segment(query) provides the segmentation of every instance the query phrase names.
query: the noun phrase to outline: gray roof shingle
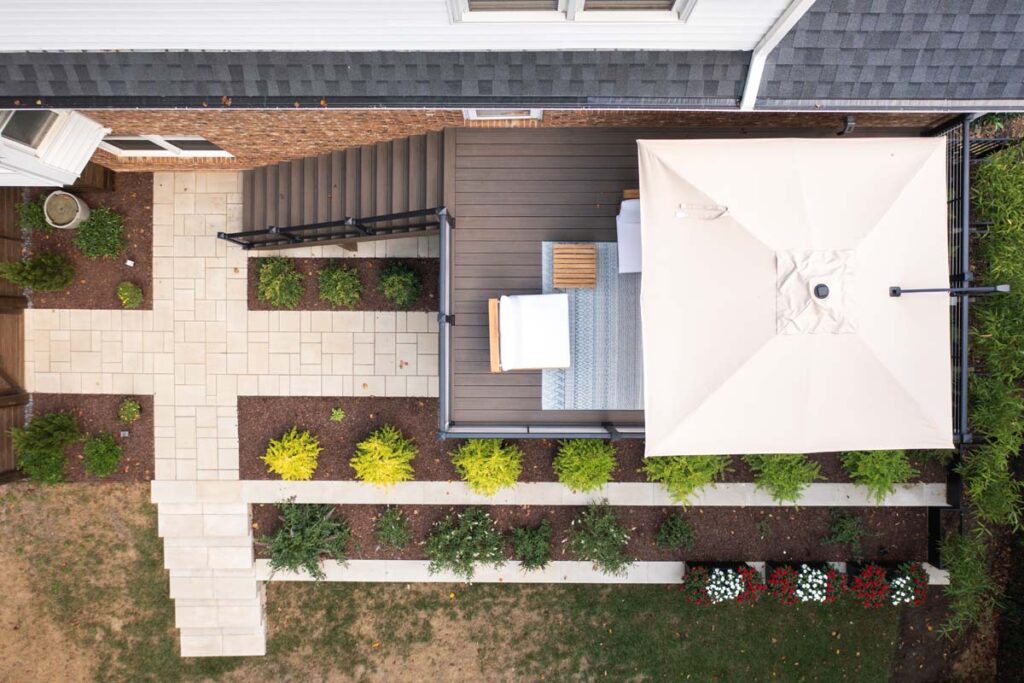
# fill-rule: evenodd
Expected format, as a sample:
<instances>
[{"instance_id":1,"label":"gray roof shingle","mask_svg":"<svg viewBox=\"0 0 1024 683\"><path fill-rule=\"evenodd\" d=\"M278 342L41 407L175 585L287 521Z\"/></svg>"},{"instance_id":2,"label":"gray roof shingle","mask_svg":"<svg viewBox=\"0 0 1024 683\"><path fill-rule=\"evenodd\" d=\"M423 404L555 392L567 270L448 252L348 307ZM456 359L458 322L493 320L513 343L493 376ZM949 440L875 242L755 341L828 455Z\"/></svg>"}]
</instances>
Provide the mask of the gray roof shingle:
<instances>
[{"instance_id":1,"label":"gray roof shingle","mask_svg":"<svg viewBox=\"0 0 1024 683\"><path fill-rule=\"evenodd\" d=\"M1017 0L842 0L818 0L768 58L759 95L759 105L770 107L802 103L857 100L966 100L1024 100L1024 3Z\"/></svg>"}]
</instances>

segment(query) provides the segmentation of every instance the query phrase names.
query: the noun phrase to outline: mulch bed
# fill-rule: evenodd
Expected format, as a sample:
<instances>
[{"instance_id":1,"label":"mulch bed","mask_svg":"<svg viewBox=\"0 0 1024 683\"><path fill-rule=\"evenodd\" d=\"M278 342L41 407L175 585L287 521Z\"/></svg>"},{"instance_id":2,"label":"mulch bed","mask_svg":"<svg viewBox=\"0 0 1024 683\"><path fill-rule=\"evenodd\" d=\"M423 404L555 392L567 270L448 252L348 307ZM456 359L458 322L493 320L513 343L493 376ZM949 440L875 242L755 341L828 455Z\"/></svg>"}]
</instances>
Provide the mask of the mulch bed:
<instances>
[{"instance_id":1,"label":"mulch bed","mask_svg":"<svg viewBox=\"0 0 1024 683\"><path fill-rule=\"evenodd\" d=\"M240 397L238 401L240 432L240 477L244 480L274 479L261 459L270 439L277 438L293 426L310 431L319 438L323 449L313 480L353 480L355 476L348 463L357 443L381 426L391 423L417 444L420 452L413 462L416 481L450 481L460 479L449 457L463 441L455 439L443 441L437 438L438 420L438 401L432 398L356 397L332 398L310 397ZM524 452L521 482L541 482L556 481L551 462L558 449L558 441L546 439L523 439L512 441ZM642 470L644 442L639 440L623 440L616 443L618 465L613 474L613 482L647 482ZM827 482L846 483L850 481L835 454L815 454L810 456L821 464L821 472ZM936 460L918 464L921 474L919 481L945 482L945 469ZM733 457L733 469L725 478L725 482L752 482L754 477L740 457ZM330 422L329 417L334 406L345 410L346 418L340 423Z\"/></svg>"},{"instance_id":2,"label":"mulch bed","mask_svg":"<svg viewBox=\"0 0 1024 683\"><path fill-rule=\"evenodd\" d=\"M107 477L99 478L85 474L82 443L73 444L66 449L68 459L67 480L71 482L148 482L153 478L154 460L154 420L153 397L148 395L130 396L141 404L141 414L139 419L131 425L125 425L118 420L117 411L120 402L127 396L100 394L50 394L36 393L32 395L34 415L40 415L51 412L70 412L77 416L81 432L88 433L110 432L123 447L122 460L118 470ZM120 437L121 430L129 431L129 437Z\"/></svg>"},{"instance_id":3,"label":"mulch bed","mask_svg":"<svg viewBox=\"0 0 1024 683\"><path fill-rule=\"evenodd\" d=\"M76 195L83 199L90 208L107 207L119 213L123 217L127 247L125 253L116 258L89 259L82 255L74 245L75 230L54 230L50 233L34 232L31 237L33 255L45 251L57 251L68 256L74 264L76 272L76 282L64 292L34 292L31 298L35 308L79 309L121 309L122 305L116 295L116 286L123 281L130 281L142 288L144 297L141 309L152 309L152 229L153 173L116 173L115 189L109 192L75 191ZM136 263L132 268L124 264L129 258Z\"/></svg>"},{"instance_id":4,"label":"mulch bed","mask_svg":"<svg viewBox=\"0 0 1024 683\"><path fill-rule=\"evenodd\" d=\"M891 680L903 683L932 683L936 681L949 680L951 642L938 632L947 617L948 602L942 587L930 586L925 604L903 610L900 616L900 639L895 654Z\"/></svg>"},{"instance_id":5,"label":"mulch bed","mask_svg":"<svg viewBox=\"0 0 1024 683\"><path fill-rule=\"evenodd\" d=\"M828 508L775 509L746 507L693 507L684 509L663 507L616 507L615 512L631 532L627 552L639 560L743 561L748 560L790 561L843 561L849 559L849 550L842 546L822 546L819 540L828 534ZM927 557L927 508L849 508L862 518L866 532L862 550L866 561L895 562L913 560L924 561ZM400 506L409 517L413 542L402 551L377 548L373 526L376 516L386 507L370 505L338 505L339 512L351 523L353 538L350 550L352 559L425 559L422 545L434 523L462 506ZM546 518L553 527L552 557L556 560L568 560L562 544L572 519L579 515L583 508L566 506L488 506L488 511L503 531L518 526L535 526ZM661 522L671 513L682 512L693 526L696 546L690 551L669 551L658 548L654 539ZM274 505L253 505L254 534L257 538L275 530L280 522ZM265 550L257 544L261 558L266 556Z\"/></svg>"},{"instance_id":6,"label":"mulch bed","mask_svg":"<svg viewBox=\"0 0 1024 683\"><path fill-rule=\"evenodd\" d=\"M304 294L295 310L348 310L371 311L396 311L396 307L384 298L378 289L378 280L383 268L392 263L401 263L415 271L420 277L422 285L421 295L413 307L401 310L424 311L438 311L439 260L435 258L345 258L335 259L313 258L291 258L297 269L303 276ZM317 275L323 268L333 263L357 268L363 285L362 294L358 305L352 309L337 307L320 299ZM257 298L257 287L260 258L250 259L248 271L248 306L250 310L280 310Z\"/></svg>"}]
</instances>

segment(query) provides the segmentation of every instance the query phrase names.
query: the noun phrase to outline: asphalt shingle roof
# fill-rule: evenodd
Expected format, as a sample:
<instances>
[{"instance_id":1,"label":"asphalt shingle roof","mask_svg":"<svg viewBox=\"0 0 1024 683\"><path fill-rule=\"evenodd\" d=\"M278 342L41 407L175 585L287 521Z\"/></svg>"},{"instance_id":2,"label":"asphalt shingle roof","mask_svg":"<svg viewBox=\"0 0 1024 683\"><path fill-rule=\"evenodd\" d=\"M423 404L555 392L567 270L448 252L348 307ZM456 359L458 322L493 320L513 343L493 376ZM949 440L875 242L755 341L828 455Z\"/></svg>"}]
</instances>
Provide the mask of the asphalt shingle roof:
<instances>
[{"instance_id":1,"label":"asphalt shingle roof","mask_svg":"<svg viewBox=\"0 0 1024 683\"><path fill-rule=\"evenodd\" d=\"M747 72L750 53L694 51L592 51L478 52L125 52L0 53L0 107L41 101L42 106L91 107L217 106L227 96L235 107L317 105L323 97L328 106L495 106L701 108L732 109L737 106ZM970 107L972 102L997 99L1019 107L1024 100L1024 3L1020 0L819 0L768 57L759 96L759 107L842 109L854 102L912 106L915 101L941 108Z\"/></svg>"},{"instance_id":2,"label":"asphalt shingle roof","mask_svg":"<svg viewBox=\"0 0 1024 683\"><path fill-rule=\"evenodd\" d=\"M784 105L786 101L868 100L1024 100L1024 3L1019 0L818 0L768 57L759 94L760 105Z\"/></svg>"},{"instance_id":3,"label":"asphalt shingle roof","mask_svg":"<svg viewBox=\"0 0 1024 683\"><path fill-rule=\"evenodd\" d=\"M293 100L326 98L329 104L435 106L442 104L465 106L527 100L541 104L569 106L648 102L653 106L702 105L734 106L743 86L749 58L745 52L616 51L567 51L555 52L141 52L0 53L0 97L41 98L80 107L103 98L131 98L156 105L160 99L197 101L231 96L234 106L273 104L290 105Z\"/></svg>"}]
</instances>

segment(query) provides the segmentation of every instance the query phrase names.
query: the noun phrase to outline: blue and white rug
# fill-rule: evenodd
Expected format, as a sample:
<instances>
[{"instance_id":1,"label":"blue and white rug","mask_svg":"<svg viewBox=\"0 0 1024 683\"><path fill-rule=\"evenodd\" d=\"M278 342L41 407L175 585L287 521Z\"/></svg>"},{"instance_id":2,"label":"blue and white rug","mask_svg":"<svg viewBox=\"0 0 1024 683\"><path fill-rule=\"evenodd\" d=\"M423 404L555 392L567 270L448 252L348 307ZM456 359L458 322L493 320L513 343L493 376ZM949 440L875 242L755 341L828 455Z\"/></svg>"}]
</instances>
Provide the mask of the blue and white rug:
<instances>
[{"instance_id":1,"label":"blue and white rug","mask_svg":"<svg viewBox=\"0 0 1024 683\"><path fill-rule=\"evenodd\" d=\"M643 369L640 315L640 273L618 274L616 243L597 243L597 288L560 290L553 287L553 242L542 242L543 293L566 291L569 298L571 365L569 369L550 369L542 371L542 409L547 410L643 410Z\"/></svg>"}]
</instances>

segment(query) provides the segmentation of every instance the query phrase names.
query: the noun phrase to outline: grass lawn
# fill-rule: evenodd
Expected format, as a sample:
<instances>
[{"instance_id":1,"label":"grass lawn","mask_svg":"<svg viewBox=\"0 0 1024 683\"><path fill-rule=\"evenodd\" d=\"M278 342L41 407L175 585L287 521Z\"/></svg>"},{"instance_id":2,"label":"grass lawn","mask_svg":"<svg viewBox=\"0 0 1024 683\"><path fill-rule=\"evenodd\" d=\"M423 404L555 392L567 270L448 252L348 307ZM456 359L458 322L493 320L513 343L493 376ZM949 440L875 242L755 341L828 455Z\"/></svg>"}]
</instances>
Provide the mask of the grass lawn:
<instances>
[{"instance_id":1,"label":"grass lawn","mask_svg":"<svg viewBox=\"0 0 1024 683\"><path fill-rule=\"evenodd\" d=\"M0 623L7 644L0 651L0 680L84 679L136 681L223 680L410 680L431 678L439 681L566 680L716 680L873 681L888 680L898 636L899 614L893 610L867 611L851 604L826 608L784 608L768 603L745 607L701 608L687 604L676 589L657 586L518 586L504 585L272 584L268 591L269 655L260 659L179 659L171 604L147 485L68 485L44 488L21 484L0 488L0 569L8 579L8 598L0 604Z\"/></svg>"}]
</instances>

